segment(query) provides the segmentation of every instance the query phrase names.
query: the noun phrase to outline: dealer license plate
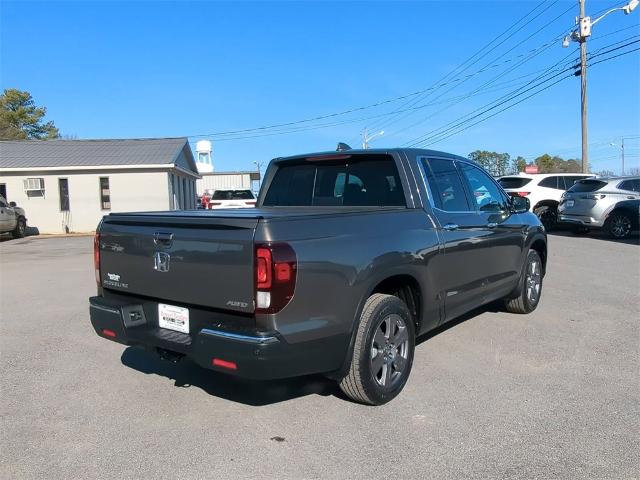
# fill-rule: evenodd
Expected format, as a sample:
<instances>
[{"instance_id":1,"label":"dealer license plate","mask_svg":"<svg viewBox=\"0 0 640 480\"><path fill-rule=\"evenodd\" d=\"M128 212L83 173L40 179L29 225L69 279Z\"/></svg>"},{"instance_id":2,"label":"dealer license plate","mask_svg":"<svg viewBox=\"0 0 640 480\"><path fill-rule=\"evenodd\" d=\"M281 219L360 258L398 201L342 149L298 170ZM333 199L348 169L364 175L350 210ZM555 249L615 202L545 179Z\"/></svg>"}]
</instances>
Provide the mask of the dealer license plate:
<instances>
[{"instance_id":1,"label":"dealer license plate","mask_svg":"<svg viewBox=\"0 0 640 480\"><path fill-rule=\"evenodd\" d=\"M158 311L159 327L189 334L189 311L187 308L164 304L158 304Z\"/></svg>"}]
</instances>

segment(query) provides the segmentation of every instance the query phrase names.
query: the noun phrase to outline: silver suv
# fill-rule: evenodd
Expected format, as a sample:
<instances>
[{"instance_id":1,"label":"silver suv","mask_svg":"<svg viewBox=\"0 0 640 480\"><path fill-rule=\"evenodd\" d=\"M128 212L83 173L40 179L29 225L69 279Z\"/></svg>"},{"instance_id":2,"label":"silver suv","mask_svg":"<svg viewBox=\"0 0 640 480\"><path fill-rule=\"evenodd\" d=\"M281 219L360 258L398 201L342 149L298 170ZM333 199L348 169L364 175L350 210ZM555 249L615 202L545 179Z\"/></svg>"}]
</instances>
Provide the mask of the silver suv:
<instances>
[{"instance_id":1,"label":"silver suv","mask_svg":"<svg viewBox=\"0 0 640 480\"><path fill-rule=\"evenodd\" d=\"M637 226L638 220L638 209L626 208L637 203L632 201L640 199L640 177L616 177L614 178L597 178L580 180L567 191L563 195L558 209L560 221L571 223L583 230L590 228L603 228L614 238L627 238Z\"/></svg>"}]
</instances>

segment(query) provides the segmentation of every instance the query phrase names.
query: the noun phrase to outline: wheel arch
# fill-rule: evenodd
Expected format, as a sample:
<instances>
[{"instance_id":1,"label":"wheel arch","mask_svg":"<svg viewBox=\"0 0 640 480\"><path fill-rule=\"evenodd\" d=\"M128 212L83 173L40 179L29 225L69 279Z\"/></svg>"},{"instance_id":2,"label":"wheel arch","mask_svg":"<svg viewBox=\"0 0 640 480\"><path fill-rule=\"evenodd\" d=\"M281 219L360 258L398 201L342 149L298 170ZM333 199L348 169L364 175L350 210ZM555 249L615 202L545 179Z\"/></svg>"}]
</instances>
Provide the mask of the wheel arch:
<instances>
[{"instance_id":1,"label":"wheel arch","mask_svg":"<svg viewBox=\"0 0 640 480\"><path fill-rule=\"evenodd\" d=\"M533 238L530 244L529 249L535 250L539 255L542 261L543 274L546 273L548 252L547 249L547 242L545 237L538 236Z\"/></svg>"},{"instance_id":2,"label":"wheel arch","mask_svg":"<svg viewBox=\"0 0 640 480\"><path fill-rule=\"evenodd\" d=\"M371 282L365 293L359 302L355 316L352 322L352 327L348 347L344 357L343 363L340 369L327 375L329 378L340 379L348 372L354 347L357 330L365 303L370 296L376 293L382 293L396 296L405 302L413 318L415 327L417 333L419 331L423 309L423 294L420 283L412 273L407 271L396 271L383 275L377 276Z\"/></svg>"},{"instance_id":3,"label":"wheel arch","mask_svg":"<svg viewBox=\"0 0 640 480\"><path fill-rule=\"evenodd\" d=\"M557 209L559 205L559 201L549 199L545 199L538 202L533 206L532 211L536 209L544 206L548 206L553 207Z\"/></svg>"},{"instance_id":4,"label":"wheel arch","mask_svg":"<svg viewBox=\"0 0 640 480\"><path fill-rule=\"evenodd\" d=\"M610 211L606 213L605 218L606 216L605 222L608 222L611 216L615 215L613 214L623 213L629 216L632 223L632 228L636 229L640 228L640 215L638 214L637 207L635 208L631 206L621 205L623 206L615 205Z\"/></svg>"}]
</instances>

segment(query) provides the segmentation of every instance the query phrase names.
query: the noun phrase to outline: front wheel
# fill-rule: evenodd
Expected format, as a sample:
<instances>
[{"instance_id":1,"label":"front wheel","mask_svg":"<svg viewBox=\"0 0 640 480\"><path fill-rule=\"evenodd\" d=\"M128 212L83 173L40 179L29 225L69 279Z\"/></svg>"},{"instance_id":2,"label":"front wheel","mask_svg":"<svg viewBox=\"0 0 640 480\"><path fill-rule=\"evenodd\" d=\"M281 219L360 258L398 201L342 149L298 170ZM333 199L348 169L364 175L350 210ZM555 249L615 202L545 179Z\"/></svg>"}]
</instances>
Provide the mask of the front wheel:
<instances>
[{"instance_id":1,"label":"front wheel","mask_svg":"<svg viewBox=\"0 0 640 480\"><path fill-rule=\"evenodd\" d=\"M21 218L18 218L16 226L13 231L12 234L14 238L22 238L25 236L26 228L26 221L23 217L19 217Z\"/></svg>"},{"instance_id":2,"label":"front wheel","mask_svg":"<svg viewBox=\"0 0 640 480\"><path fill-rule=\"evenodd\" d=\"M528 253L520 281L520 291L517 297L506 300L505 304L507 311L514 313L525 314L530 313L535 310L539 302L542 291L543 270L541 258L537 251L531 249Z\"/></svg>"},{"instance_id":3,"label":"front wheel","mask_svg":"<svg viewBox=\"0 0 640 480\"><path fill-rule=\"evenodd\" d=\"M413 360L415 341L415 329L412 317L405 303L395 296L382 294L373 294L365 304L357 331L349 372L339 383L340 388L350 398L358 402L371 405L380 405L388 402L397 396L405 386L411 370Z\"/></svg>"},{"instance_id":4,"label":"front wheel","mask_svg":"<svg viewBox=\"0 0 640 480\"><path fill-rule=\"evenodd\" d=\"M632 220L626 213L621 212L619 213L613 213L606 221L605 229L610 236L615 239L623 239L629 237L632 231Z\"/></svg>"}]
</instances>

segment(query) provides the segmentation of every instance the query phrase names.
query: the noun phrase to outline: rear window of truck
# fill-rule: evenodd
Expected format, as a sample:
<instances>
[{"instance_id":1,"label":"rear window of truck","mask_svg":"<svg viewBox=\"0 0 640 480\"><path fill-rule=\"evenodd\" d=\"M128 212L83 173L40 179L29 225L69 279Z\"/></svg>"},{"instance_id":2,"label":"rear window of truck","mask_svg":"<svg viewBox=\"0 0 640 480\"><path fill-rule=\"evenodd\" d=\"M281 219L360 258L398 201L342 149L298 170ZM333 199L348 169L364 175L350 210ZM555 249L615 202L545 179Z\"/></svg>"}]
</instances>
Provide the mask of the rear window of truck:
<instances>
[{"instance_id":1,"label":"rear window of truck","mask_svg":"<svg viewBox=\"0 0 640 480\"><path fill-rule=\"evenodd\" d=\"M511 189L520 188L531 182L531 179L527 178L517 177L503 177L498 179L498 183L505 189Z\"/></svg>"},{"instance_id":2,"label":"rear window of truck","mask_svg":"<svg viewBox=\"0 0 640 480\"><path fill-rule=\"evenodd\" d=\"M607 185L607 182L602 181L594 179L586 179L577 181L571 188L569 188L568 192L575 192L579 193L586 192L593 192L598 190Z\"/></svg>"},{"instance_id":3,"label":"rear window of truck","mask_svg":"<svg viewBox=\"0 0 640 480\"><path fill-rule=\"evenodd\" d=\"M249 190L215 190L212 196L212 200L249 200L254 199L253 193Z\"/></svg>"},{"instance_id":4,"label":"rear window of truck","mask_svg":"<svg viewBox=\"0 0 640 480\"><path fill-rule=\"evenodd\" d=\"M278 168L265 196L263 206L406 206L404 194L394 159L387 155L358 155L339 160L327 160L317 159L281 164Z\"/></svg>"}]
</instances>

